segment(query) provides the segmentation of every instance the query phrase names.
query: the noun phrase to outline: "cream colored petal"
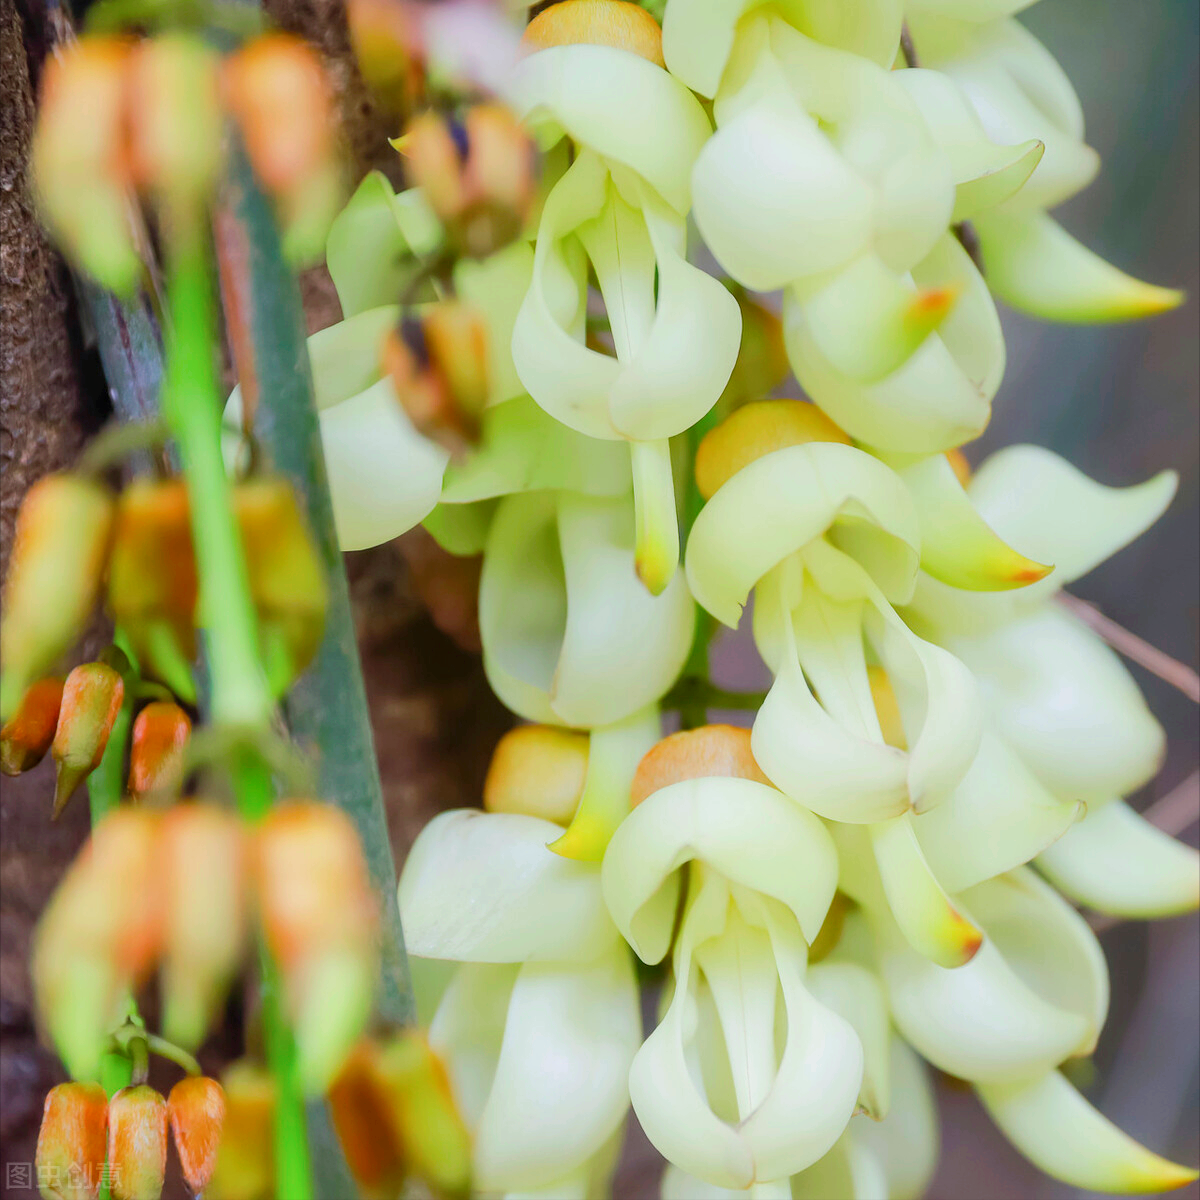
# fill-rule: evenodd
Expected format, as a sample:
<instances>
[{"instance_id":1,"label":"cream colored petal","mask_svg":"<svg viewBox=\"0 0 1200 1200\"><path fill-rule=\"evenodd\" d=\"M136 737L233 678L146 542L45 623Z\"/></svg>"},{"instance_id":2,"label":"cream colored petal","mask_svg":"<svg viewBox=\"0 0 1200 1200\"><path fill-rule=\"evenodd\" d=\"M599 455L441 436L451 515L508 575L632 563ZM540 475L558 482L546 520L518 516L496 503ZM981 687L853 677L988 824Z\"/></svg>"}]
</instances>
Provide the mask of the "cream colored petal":
<instances>
[{"instance_id":1,"label":"cream colored petal","mask_svg":"<svg viewBox=\"0 0 1200 1200\"><path fill-rule=\"evenodd\" d=\"M1121 801L1115 799L1091 809L1084 820L1038 857L1035 865L1059 890L1079 903L1105 913L1137 919L1194 911L1200 904L1200 857L1196 850L1154 826Z\"/></svg>"}]
</instances>

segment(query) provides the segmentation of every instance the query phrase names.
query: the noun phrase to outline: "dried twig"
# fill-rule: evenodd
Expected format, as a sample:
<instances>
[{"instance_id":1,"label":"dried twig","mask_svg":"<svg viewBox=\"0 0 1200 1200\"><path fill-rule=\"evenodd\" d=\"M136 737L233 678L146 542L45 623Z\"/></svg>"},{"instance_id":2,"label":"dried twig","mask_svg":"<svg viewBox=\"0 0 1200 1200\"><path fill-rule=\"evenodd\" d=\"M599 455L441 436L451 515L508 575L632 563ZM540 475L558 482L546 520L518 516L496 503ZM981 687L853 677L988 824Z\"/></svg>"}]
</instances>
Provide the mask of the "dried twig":
<instances>
[{"instance_id":1,"label":"dried twig","mask_svg":"<svg viewBox=\"0 0 1200 1200\"><path fill-rule=\"evenodd\" d=\"M1058 601L1102 637L1113 649L1177 689L1195 703L1200 704L1200 677L1195 670L1165 653L1103 614L1094 604L1065 593L1060 593Z\"/></svg>"},{"instance_id":2,"label":"dried twig","mask_svg":"<svg viewBox=\"0 0 1200 1200\"><path fill-rule=\"evenodd\" d=\"M1200 819L1200 770L1197 770L1164 796L1153 803L1143 814L1146 820L1165 832L1177 837Z\"/></svg>"}]
</instances>

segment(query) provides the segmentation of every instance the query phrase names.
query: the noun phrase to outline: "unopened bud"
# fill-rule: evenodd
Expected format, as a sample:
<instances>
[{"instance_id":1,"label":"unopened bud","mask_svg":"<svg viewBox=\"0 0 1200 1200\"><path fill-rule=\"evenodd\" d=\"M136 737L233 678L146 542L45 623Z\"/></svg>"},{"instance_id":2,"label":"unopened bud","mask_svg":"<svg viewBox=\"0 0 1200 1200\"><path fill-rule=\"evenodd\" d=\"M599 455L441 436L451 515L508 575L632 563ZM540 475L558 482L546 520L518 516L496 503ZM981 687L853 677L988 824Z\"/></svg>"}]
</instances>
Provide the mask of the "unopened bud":
<instances>
[{"instance_id":1,"label":"unopened bud","mask_svg":"<svg viewBox=\"0 0 1200 1200\"><path fill-rule=\"evenodd\" d=\"M156 891L155 863L159 817L150 811L120 808L101 821L58 887L35 930L32 959L34 994L39 1015L69 1071L75 1078L96 1079L108 1030L128 990L137 985L154 963L161 940L161 908Z\"/></svg>"},{"instance_id":2,"label":"unopened bud","mask_svg":"<svg viewBox=\"0 0 1200 1200\"><path fill-rule=\"evenodd\" d=\"M127 636L144 673L164 682L174 693L190 703L196 698L190 665L195 656L194 624L198 587L186 485L182 479L135 481L120 495L109 571L108 602L113 618Z\"/></svg>"},{"instance_id":3,"label":"unopened bud","mask_svg":"<svg viewBox=\"0 0 1200 1200\"><path fill-rule=\"evenodd\" d=\"M696 485L702 497L707 500L736 473L760 457L786 447L814 442L850 443L849 437L817 407L809 402L789 399L772 399L748 403L737 409L703 438L696 452L695 467Z\"/></svg>"},{"instance_id":4,"label":"unopened bud","mask_svg":"<svg viewBox=\"0 0 1200 1200\"><path fill-rule=\"evenodd\" d=\"M380 1051L377 1068L378 1078L385 1100L386 1111L409 1170L427 1184L434 1193L443 1196L466 1196L471 1189L471 1139L456 1105L445 1066L420 1033L406 1032L394 1036Z\"/></svg>"},{"instance_id":5,"label":"unopened bud","mask_svg":"<svg viewBox=\"0 0 1200 1200\"><path fill-rule=\"evenodd\" d=\"M461 254L482 259L512 242L520 233L532 209L536 188L536 151L530 137L510 110L500 104L480 104L469 109L461 120L426 111L411 122L399 144L413 179L446 229L450 242Z\"/></svg>"},{"instance_id":6,"label":"unopened bud","mask_svg":"<svg viewBox=\"0 0 1200 1200\"><path fill-rule=\"evenodd\" d=\"M158 1092L144 1084L120 1089L110 1100L108 1108L108 1135L107 1166L113 1200L159 1200L164 1184L167 1151L168 1105Z\"/></svg>"},{"instance_id":7,"label":"unopened bud","mask_svg":"<svg viewBox=\"0 0 1200 1200\"><path fill-rule=\"evenodd\" d=\"M76 667L68 675L63 688L59 717L51 750L57 764L57 773L53 814L56 819L80 784L100 763L124 698L124 682L120 673L107 663L91 662Z\"/></svg>"},{"instance_id":8,"label":"unopened bud","mask_svg":"<svg viewBox=\"0 0 1200 1200\"><path fill-rule=\"evenodd\" d=\"M167 1100L170 1129L185 1181L193 1193L200 1194L207 1188L214 1174L226 1108L225 1092L215 1079L201 1076L183 1078L172 1088Z\"/></svg>"},{"instance_id":9,"label":"unopened bud","mask_svg":"<svg viewBox=\"0 0 1200 1200\"><path fill-rule=\"evenodd\" d=\"M574 815L585 785L590 742L586 734L543 725L518 726L506 733L496 746L483 787L483 806L487 811L521 813L567 825Z\"/></svg>"},{"instance_id":10,"label":"unopened bud","mask_svg":"<svg viewBox=\"0 0 1200 1200\"><path fill-rule=\"evenodd\" d=\"M637 805L661 788L683 780L714 777L744 778L769 785L751 752L751 730L727 725L707 725L694 729L674 733L655 744L640 761L631 786L631 804Z\"/></svg>"},{"instance_id":11,"label":"unopened bud","mask_svg":"<svg viewBox=\"0 0 1200 1200\"><path fill-rule=\"evenodd\" d=\"M259 181L277 203L286 240L297 241L298 227L303 226L301 242L305 251L318 245L341 204L341 177L336 163L333 112L329 86L317 54L301 40L285 33L272 33L250 40L225 60L222 70L222 91L225 104L239 127L248 158Z\"/></svg>"},{"instance_id":12,"label":"unopened bud","mask_svg":"<svg viewBox=\"0 0 1200 1200\"><path fill-rule=\"evenodd\" d=\"M279 477L256 477L235 488L233 501L249 572L251 594L258 613L264 664L273 693L280 695L311 662L322 640L329 593L321 561L291 484Z\"/></svg>"},{"instance_id":13,"label":"unopened bud","mask_svg":"<svg viewBox=\"0 0 1200 1200\"><path fill-rule=\"evenodd\" d=\"M365 80L386 108L395 113L408 113L417 102L424 87L424 48L420 15L416 6L406 0L348 0L347 13L350 36L359 68Z\"/></svg>"},{"instance_id":14,"label":"unopened bud","mask_svg":"<svg viewBox=\"0 0 1200 1200\"><path fill-rule=\"evenodd\" d=\"M481 419L488 395L488 334L486 322L477 309L458 301L442 301L426 310L420 318L407 317L389 334L383 349L383 367L391 379L398 399L413 425L421 433L456 453L479 440Z\"/></svg>"},{"instance_id":15,"label":"unopened bud","mask_svg":"<svg viewBox=\"0 0 1200 1200\"><path fill-rule=\"evenodd\" d=\"M191 721L185 711L176 703L155 701L143 708L134 721L131 741L128 789L134 801L140 801L155 793L172 794L178 791L183 781L184 757L191 730Z\"/></svg>"},{"instance_id":16,"label":"unopened bud","mask_svg":"<svg viewBox=\"0 0 1200 1200\"><path fill-rule=\"evenodd\" d=\"M661 29L654 17L640 5L629 0L562 0L539 13L526 27L523 39L526 45L535 50L559 45L580 44L593 44L610 46L636 54L664 67Z\"/></svg>"},{"instance_id":17,"label":"unopened bud","mask_svg":"<svg viewBox=\"0 0 1200 1200\"><path fill-rule=\"evenodd\" d=\"M106 1143L107 1095L99 1083L69 1082L54 1086L46 1096L36 1150L36 1166L39 1191L44 1200L94 1200L98 1193L105 1162Z\"/></svg>"},{"instance_id":18,"label":"unopened bud","mask_svg":"<svg viewBox=\"0 0 1200 1200\"><path fill-rule=\"evenodd\" d=\"M171 1040L191 1050L200 1044L239 965L246 936L246 847L243 826L236 816L212 804L176 804L163 816L157 861L164 912L162 982L164 1034Z\"/></svg>"},{"instance_id":19,"label":"unopened bud","mask_svg":"<svg viewBox=\"0 0 1200 1200\"><path fill-rule=\"evenodd\" d=\"M133 199L127 167L125 132L125 72L132 43L125 38L88 36L48 57L44 65L39 113L31 151L31 165L40 216L68 256L103 285L123 294L134 290L143 267L135 247L131 226Z\"/></svg>"},{"instance_id":20,"label":"unopened bud","mask_svg":"<svg viewBox=\"0 0 1200 1200\"><path fill-rule=\"evenodd\" d=\"M379 1047L372 1042L363 1040L354 1048L330 1088L328 1095L331 1119L349 1167L365 1200L388 1200L400 1194L405 1175L403 1149L397 1140L386 1106L386 1099L379 1073Z\"/></svg>"},{"instance_id":21,"label":"unopened bud","mask_svg":"<svg viewBox=\"0 0 1200 1200\"><path fill-rule=\"evenodd\" d=\"M4 597L4 612L0 630L0 719L7 720L31 684L53 666L82 633L96 603L109 550L113 524L113 501L106 488L85 478L67 473L44 477L27 491L18 515Z\"/></svg>"},{"instance_id":22,"label":"unopened bud","mask_svg":"<svg viewBox=\"0 0 1200 1200\"><path fill-rule=\"evenodd\" d=\"M275 1194L273 1122L276 1099L274 1080L265 1069L249 1062L243 1061L232 1064L221 1077L225 1094L225 1114L213 1177L207 1194L210 1200L272 1200Z\"/></svg>"},{"instance_id":23,"label":"unopened bud","mask_svg":"<svg viewBox=\"0 0 1200 1200\"><path fill-rule=\"evenodd\" d=\"M222 119L218 93L218 57L215 50L193 35L170 33L140 41L129 58L127 78L131 173L137 186L153 194L202 199L213 187L221 161Z\"/></svg>"},{"instance_id":24,"label":"unopened bud","mask_svg":"<svg viewBox=\"0 0 1200 1200\"><path fill-rule=\"evenodd\" d=\"M31 769L43 758L52 744L58 720L63 692L63 679L54 677L39 680L26 691L15 713L0 729L0 770L6 775L15 776Z\"/></svg>"},{"instance_id":25,"label":"unopened bud","mask_svg":"<svg viewBox=\"0 0 1200 1200\"><path fill-rule=\"evenodd\" d=\"M267 944L280 966L296 1040L298 1067L302 1083L310 1094L324 1091L357 1039L370 1012L376 969L376 913L359 838L351 822L342 812L327 805L297 801L275 806L258 828L256 847L256 873L260 915Z\"/></svg>"}]
</instances>

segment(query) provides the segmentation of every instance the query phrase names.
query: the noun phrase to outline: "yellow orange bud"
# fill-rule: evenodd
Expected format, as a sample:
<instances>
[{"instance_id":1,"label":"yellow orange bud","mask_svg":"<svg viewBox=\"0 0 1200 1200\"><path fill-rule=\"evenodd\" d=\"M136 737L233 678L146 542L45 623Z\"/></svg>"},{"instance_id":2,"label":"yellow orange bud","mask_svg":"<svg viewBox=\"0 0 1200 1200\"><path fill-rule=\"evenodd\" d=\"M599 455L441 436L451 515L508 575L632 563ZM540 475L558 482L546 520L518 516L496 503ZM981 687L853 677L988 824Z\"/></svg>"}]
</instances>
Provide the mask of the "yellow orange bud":
<instances>
[{"instance_id":1,"label":"yellow orange bud","mask_svg":"<svg viewBox=\"0 0 1200 1200\"><path fill-rule=\"evenodd\" d=\"M177 791L182 784L185 751L191 732L191 722L186 712L176 703L156 701L143 708L134 721L131 741L128 789L134 801L140 801L154 793L170 794Z\"/></svg>"},{"instance_id":2,"label":"yellow orange bud","mask_svg":"<svg viewBox=\"0 0 1200 1200\"><path fill-rule=\"evenodd\" d=\"M384 1110L409 1170L440 1196L466 1196L471 1189L471 1139L455 1103L445 1066L420 1033L408 1031L398 1034L381 1047L376 1066L378 1083L384 1100Z\"/></svg>"},{"instance_id":3,"label":"yellow orange bud","mask_svg":"<svg viewBox=\"0 0 1200 1200\"><path fill-rule=\"evenodd\" d=\"M809 402L787 399L773 399L749 403L737 409L703 438L697 450L695 464L695 479L700 494L707 500L730 478L748 464L769 453L789 446L814 442L837 442L849 445L850 438L819 409Z\"/></svg>"},{"instance_id":4,"label":"yellow orange bud","mask_svg":"<svg viewBox=\"0 0 1200 1200\"><path fill-rule=\"evenodd\" d=\"M273 1079L265 1069L249 1062L241 1061L231 1065L222 1077L225 1096L225 1111L214 1172L207 1194L210 1200L273 1200L275 1194L273 1125L276 1094Z\"/></svg>"},{"instance_id":5,"label":"yellow orange bud","mask_svg":"<svg viewBox=\"0 0 1200 1200\"><path fill-rule=\"evenodd\" d=\"M192 1076L179 1081L170 1091L167 1100L170 1129L185 1181L192 1192L199 1194L207 1188L214 1174L226 1108L225 1092L215 1079L202 1076Z\"/></svg>"},{"instance_id":6,"label":"yellow orange bud","mask_svg":"<svg viewBox=\"0 0 1200 1200\"><path fill-rule=\"evenodd\" d=\"M143 268L132 235L133 198L127 163L125 127L125 70L133 43L122 37L88 36L48 57L44 66L39 114L31 150L31 167L40 215L68 257L107 287L124 294L133 290Z\"/></svg>"},{"instance_id":7,"label":"yellow orange bud","mask_svg":"<svg viewBox=\"0 0 1200 1200\"><path fill-rule=\"evenodd\" d=\"M143 1084L120 1089L108 1103L107 1167L113 1200L157 1200L161 1196L165 1175L167 1150L168 1104L157 1091Z\"/></svg>"},{"instance_id":8,"label":"yellow orange bud","mask_svg":"<svg viewBox=\"0 0 1200 1200\"><path fill-rule=\"evenodd\" d=\"M868 668L869 684L873 701L885 742L889 745L902 750L907 750L907 742L898 701L890 679L886 671L881 667L873 665Z\"/></svg>"},{"instance_id":9,"label":"yellow orange bud","mask_svg":"<svg viewBox=\"0 0 1200 1200\"><path fill-rule=\"evenodd\" d=\"M727 725L706 725L693 730L679 731L661 740L646 753L639 764L631 788L632 805L636 805L661 788L683 780L713 777L728 777L749 779L765 784L769 782L756 763L751 748L751 730Z\"/></svg>"},{"instance_id":10,"label":"yellow orange bud","mask_svg":"<svg viewBox=\"0 0 1200 1200\"><path fill-rule=\"evenodd\" d=\"M662 31L654 17L639 5L628 0L564 0L541 11L526 27L523 40L531 49L542 49L558 45L579 44L593 44L610 46L637 54L660 66L665 66L662 47Z\"/></svg>"},{"instance_id":11,"label":"yellow orange bud","mask_svg":"<svg viewBox=\"0 0 1200 1200\"><path fill-rule=\"evenodd\" d=\"M324 1091L356 1041L369 1014L376 971L376 910L357 833L348 818L332 806L295 800L274 807L257 830L255 864L259 912L267 944L279 964L296 1039L298 1066L303 1085L311 1092Z\"/></svg>"},{"instance_id":12,"label":"yellow orange bud","mask_svg":"<svg viewBox=\"0 0 1200 1200\"><path fill-rule=\"evenodd\" d=\"M59 716L51 750L57 764L57 773L53 815L56 819L79 785L100 763L124 698L124 682L120 673L107 663L91 662L76 667L68 675L63 688Z\"/></svg>"},{"instance_id":13,"label":"yellow orange bud","mask_svg":"<svg viewBox=\"0 0 1200 1200\"><path fill-rule=\"evenodd\" d=\"M46 1096L38 1138L35 1161L39 1191L44 1200L94 1200L98 1193L105 1163L107 1106L108 1102L104 1089L97 1083L69 1082L54 1086Z\"/></svg>"},{"instance_id":14,"label":"yellow orange bud","mask_svg":"<svg viewBox=\"0 0 1200 1200\"><path fill-rule=\"evenodd\" d=\"M281 694L308 665L318 650L323 635L328 593L324 571L307 524L300 511L293 486L279 477L257 477L239 485L234 492L234 506L248 566L251 592L258 613L264 661L274 693Z\"/></svg>"},{"instance_id":15,"label":"yellow orange bud","mask_svg":"<svg viewBox=\"0 0 1200 1200\"><path fill-rule=\"evenodd\" d=\"M240 962L246 938L247 913L246 884L247 850L243 826L235 815L214 805L189 803L175 805L163 816L156 864L163 907L162 960L163 1029L168 1038L192 1050L199 1045Z\"/></svg>"},{"instance_id":16,"label":"yellow orange bud","mask_svg":"<svg viewBox=\"0 0 1200 1200\"><path fill-rule=\"evenodd\" d=\"M64 686L62 678L53 677L39 680L26 691L15 713L0 729L0 771L9 776L19 775L37 765L51 747L58 720Z\"/></svg>"},{"instance_id":17,"label":"yellow orange bud","mask_svg":"<svg viewBox=\"0 0 1200 1200\"><path fill-rule=\"evenodd\" d=\"M415 428L454 452L479 439L480 423L488 392L487 351L487 325L481 314L471 306L457 301L443 301L431 307L419 318L406 317L388 336L383 349L383 365L392 380L398 399Z\"/></svg>"},{"instance_id":18,"label":"yellow orange bud","mask_svg":"<svg viewBox=\"0 0 1200 1200\"><path fill-rule=\"evenodd\" d=\"M394 112L405 113L415 105L425 85L424 48L420 18L413 5L402 0L348 0L347 13L350 36L359 68L365 80L386 106Z\"/></svg>"},{"instance_id":19,"label":"yellow orange bud","mask_svg":"<svg viewBox=\"0 0 1200 1200\"><path fill-rule=\"evenodd\" d=\"M583 791L588 763L589 740L586 734L543 725L523 725L507 732L496 746L483 787L483 807L489 811L522 813L566 825L573 817Z\"/></svg>"},{"instance_id":20,"label":"yellow orange bud","mask_svg":"<svg viewBox=\"0 0 1200 1200\"><path fill-rule=\"evenodd\" d=\"M461 121L435 112L425 112L410 122L399 144L415 184L421 188L458 252L473 257L485 257L516 239L530 213L535 195L536 157L534 145L513 112L500 104L480 104L468 109Z\"/></svg>"},{"instance_id":21,"label":"yellow orange bud","mask_svg":"<svg viewBox=\"0 0 1200 1200\"><path fill-rule=\"evenodd\" d=\"M218 57L215 50L197 37L178 33L169 33L140 41L130 56L127 71L130 168L135 184L150 193L202 199L213 186L219 171L223 130L218 91Z\"/></svg>"},{"instance_id":22,"label":"yellow orange bud","mask_svg":"<svg viewBox=\"0 0 1200 1200\"><path fill-rule=\"evenodd\" d=\"M755 299L741 287L730 286L741 311L742 322L739 353L732 373L719 401L722 411L762 399L783 382L790 370L784 342L782 322L778 313Z\"/></svg>"},{"instance_id":23,"label":"yellow orange bud","mask_svg":"<svg viewBox=\"0 0 1200 1200\"><path fill-rule=\"evenodd\" d=\"M362 1041L354 1048L330 1088L328 1095L332 1122L350 1170L366 1200L389 1200L400 1193L405 1173L402 1148L397 1141L385 1106L386 1101L379 1073L379 1048L371 1041Z\"/></svg>"},{"instance_id":24,"label":"yellow orange bud","mask_svg":"<svg viewBox=\"0 0 1200 1200\"><path fill-rule=\"evenodd\" d=\"M135 481L120 495L109 572L108 605L114 619L129 638L143 671L167 684L176 694L189 701L196 698L189 664L196 654L194 624L198 586L186 485L182 479Z\"/></svg>"},{"instance_id":25,"label":"yellow orange bud","mask_svg":"<svg viewBox=\"0 0 1200 1200\"><path fill-rule=\"evenodd\" d=\"M85 478L64 473L44 477L27 491L19 511L4 594L3 619L0 623L0 719L7 720L33 681L46 672L80 635L96 604L113 528L113 499L105 487Z\"/></svg>"},{"instance_id":26,"label":"yellow orange bud","mask_svg":"<svg viewBox=\"0 0 1200 1200\"><path fill-rule=\"evenodd\" d=\"M127 990L135 986L153 965L161 941L161 906L157 895L155 866L159 825L157 813L123 807L110 814L95 828L88 843L66 873L37 926L33 939L32 972L37 1011L73 1077L95 1079L106 1035Z\"/></svg>"}]
</instances>

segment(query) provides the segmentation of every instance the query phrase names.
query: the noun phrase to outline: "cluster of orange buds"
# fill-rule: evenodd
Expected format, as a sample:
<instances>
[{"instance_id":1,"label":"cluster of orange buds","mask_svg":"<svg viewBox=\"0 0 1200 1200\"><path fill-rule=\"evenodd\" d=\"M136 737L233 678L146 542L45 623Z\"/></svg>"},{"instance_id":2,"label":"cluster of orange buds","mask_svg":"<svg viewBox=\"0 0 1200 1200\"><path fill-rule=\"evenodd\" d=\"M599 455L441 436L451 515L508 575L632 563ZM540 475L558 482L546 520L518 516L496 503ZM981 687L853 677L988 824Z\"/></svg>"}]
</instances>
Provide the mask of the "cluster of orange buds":
<instances>
[{"instance_id":1,"label":"cluster of orange buds","mask_svg":"<svg viewBox=\"0 0 1200 1200\"><path fill-rule=\"evenodd\" d=\"M256 918L283 977L285 999L296 1036L299 1067L306 1087L315 1094L328 1084L369 1016L375 977L375 914L360 843L351 823L340 811L319 803L292 801L276 806L259 825L248 829L238 817L215 805L185 802L164 812L125 807L104 818L56 891L34 934L33 977L39 1015L74 1078L95 1078L108 1033L117 1021L124 998L161 963L164 1035L189 1050L200 1044L242 960L251 918Z\"/></svg>"},{"instance_id":2,"label":"cluster of orange buds","mask_svg":"<svg viewBox=\"0 0 1200 1200\"><path fill-rule=\"evenodd\" d=\"M536 193L538 159L534 145L513 112L499 103L481 103L468 108L461 118L429 110L414 118L397 144L405 158L408 171L446 230L451 248L460 255L484 258L518 238L532 210Z\"/></svg>"},{"instance_id":3,"label":"cluster of orange buds","mask_svg":"<svg viewBox=\"0 0 1200 1200\"><path fill-rule=\"evenodd\" d=\"M215 1079L194 1075L177 1082L166 1099L144 1083L122 1088L109 1099L99 1083L71 1082L55 1086L46 1097L36 1152L37 1184L45 1200L94 1200L104 1182L114 1200L158 1200L165 1182L168 1132L173 1139L185 1181L194 1194L204 1191L213 1177L226 1107L224 1091Z\"/></svg>"},{"instance_id":4,"label":"cluster of orange buds","mask_svg":"<svg viewBox=\"0 0 1200 1200\"><path fill-rule=\"evenodd\" d=\"M45 687L21 704L32 684L47 672L81 634L107 581L107 604L145 674L161 681L187 703L196 700L191 664L195 656L198 586L186 486L182 478L134 481L116 500L104 486L78 475L59 474L46 477L28 491L21 508L5 592L4 617L0 630L0 715L6 723L22 707L19 735L33 749L45 727L51 698ZM280 695L312 659L321 641L327 604L327 586L321 561L291 485L276 476L255 476L236 485L233 499L245 550L269 685ZM184 729L177 710L162 737L178 740ZM166 715L157 710L145 719L148 735ZM10 759L30 767L33 750L22 750ZM140 776L132 791L144 790Z\"/></svg>"},{"instance_id":5,"label":"cluster of orange buds","mask_svg":"<svg viewBox=\"0 0 1200 1200\"><path fill-rule=\"evenodd\" d=\"M43 219L71 258L103 284L122 293L138 285L142 269L132 220L138 194L159 204L207 202L221 170L226 116L235 120L256 174L279 208L287 238L306 254L318 248L340 200L341 178L336 153L330 92L318 59L303 42L273 33L250 41L225 58L200 37L174 32L143 39L112 35L90 36L60 50L46 65L31 159L34 182Z\"/></svg>"},{"instance_id":6,"label":"cluster of orange buds","mask_svg":"<svg viewBox=\"0 0 1200 1200\"><path fill-rule=\"evenodd\" d=\"M470 1190L471 1148L469 1135L456 1106L444 1064L419 1032L403 1032L380 1041L365 1040L357 1045L328 1093L332 1120L350 1168L366 1200L394 1200L408 1178L418 1179L437 1196L466 1196Z\"/></svg>"},{"instance_id":7,"label":"cluster of orange buds","mask_svg":"<svg viewBox=\"0 0 1200 1200\"><path fill-rule=\"evenodd\" d=\"M420 314L405 315L399 324L389 332L383 346L383 366L410 421L417 430L456 454L478 441L489 389L487 324L481 313L471 306L458 300L444 300L425 308Z\"/></svg>"}]
</instances>

